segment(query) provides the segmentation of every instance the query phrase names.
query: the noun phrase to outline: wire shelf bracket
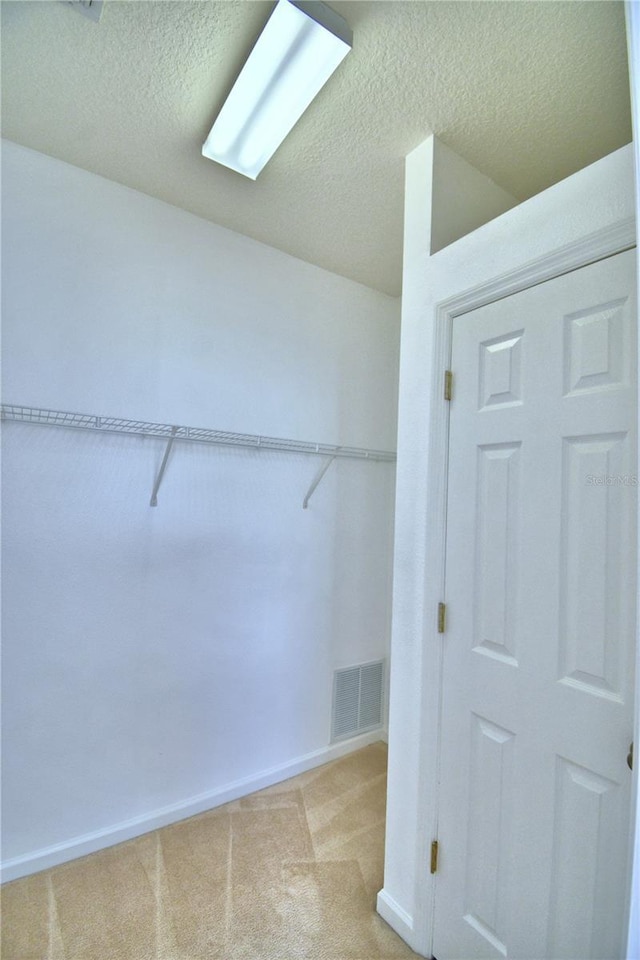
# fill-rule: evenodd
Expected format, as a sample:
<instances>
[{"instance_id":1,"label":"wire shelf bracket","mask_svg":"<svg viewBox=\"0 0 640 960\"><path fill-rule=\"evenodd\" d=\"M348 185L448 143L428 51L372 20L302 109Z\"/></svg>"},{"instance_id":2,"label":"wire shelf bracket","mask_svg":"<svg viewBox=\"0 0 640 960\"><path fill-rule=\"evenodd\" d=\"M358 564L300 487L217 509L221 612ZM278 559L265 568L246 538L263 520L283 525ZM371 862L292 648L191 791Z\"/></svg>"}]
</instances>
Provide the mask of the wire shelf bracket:
<instances>
[{"instance_id":1,"label":"wire shelf bracket","mask_svg":"<svg viewBox=\"0 0 640 960\"><path fill-rule=\"evenodd\" d=\"M310 486L303 501L303 509L307 509L309 500L312 495L322 480L327 471L336 458L336 454L330 456L320 468Z\"/></svg>"},{"instance_id":2,"label":"wire shelf bracket","mask_svg":"<svg viewBox=\"0 0 640 960\"><path fill-rule=\"evenodd\" d=\"M155 507L157 506L157 495L160 487L175 438L176 433L178 428L174 426L172 435L168 441L158 474L152 491L150 502L150 506Z\"/></svg>"},{"instance_id":3,"label":"wire shelf bracket","mask_svg":"<svg viewBox=\"0 0 640 960\"><path fill-rule=\"evenodd\" d=\"M249 434L112 417L52 410L13 404L1 404L0 411L1 420L19 421L43 425L147 437L167 438L167 446L152 491L150 506L156 506L158 494L175 440L276 451L324 456L328 458L317 473L303 501L303 508L307 509L309 500L335 458L370 460L376 462L396 462L396 452L354 447L349 447Z\"/></svg>"}]
</instances>

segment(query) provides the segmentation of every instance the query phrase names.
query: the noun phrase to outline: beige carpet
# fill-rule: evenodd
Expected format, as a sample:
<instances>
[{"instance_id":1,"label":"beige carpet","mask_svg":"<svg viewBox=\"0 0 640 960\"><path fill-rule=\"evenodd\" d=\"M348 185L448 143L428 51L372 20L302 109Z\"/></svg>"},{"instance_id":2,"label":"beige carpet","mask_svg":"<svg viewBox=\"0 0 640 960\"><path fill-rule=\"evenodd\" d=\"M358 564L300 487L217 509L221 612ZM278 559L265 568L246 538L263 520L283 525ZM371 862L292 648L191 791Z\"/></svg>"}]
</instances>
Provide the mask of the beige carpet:
<instances>
[{"instance_id":1,"label":"beige carpet","mask_svg":"<svg viewBox=\"0 0 640 960\"><path fill-rule=\"evenodd\" d=\"M185 821L47 871L5 885L2 889L2 960L261 960L392 960L417 957L375 913L375 897L382 884L386 766L386 747L381 742L273 787Z\"/></svg>"}]
</instances>

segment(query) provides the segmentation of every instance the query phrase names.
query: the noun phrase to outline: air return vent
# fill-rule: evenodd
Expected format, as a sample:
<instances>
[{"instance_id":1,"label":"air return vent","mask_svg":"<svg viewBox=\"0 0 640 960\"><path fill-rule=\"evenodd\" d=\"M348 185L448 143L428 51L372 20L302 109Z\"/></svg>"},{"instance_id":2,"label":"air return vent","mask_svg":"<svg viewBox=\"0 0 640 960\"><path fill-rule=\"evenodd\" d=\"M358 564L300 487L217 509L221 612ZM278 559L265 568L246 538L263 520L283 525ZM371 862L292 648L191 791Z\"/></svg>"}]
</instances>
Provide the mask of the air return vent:
<instances>
[{"instance_id":1,"label":"air return vent","mask_svg":"<svg viewBox=\"0 0 640 960\"><path fill-rule=\"evenodd\" d=\"M382 725L383 715L383 694L384 660L334 671L332 741L342 740L374 729Z\"/></svg>"}]
</instances>

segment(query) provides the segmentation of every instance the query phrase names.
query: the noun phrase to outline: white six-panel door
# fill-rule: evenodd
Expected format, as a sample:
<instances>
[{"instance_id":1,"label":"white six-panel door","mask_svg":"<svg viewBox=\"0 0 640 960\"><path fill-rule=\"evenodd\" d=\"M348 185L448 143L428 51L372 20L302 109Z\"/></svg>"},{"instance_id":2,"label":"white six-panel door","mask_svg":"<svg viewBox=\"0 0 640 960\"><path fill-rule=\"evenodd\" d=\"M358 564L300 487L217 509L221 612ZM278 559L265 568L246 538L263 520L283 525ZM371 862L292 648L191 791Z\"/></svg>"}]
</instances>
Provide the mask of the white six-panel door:
<instances>
[{"instance_id":1,"label":"white six-panel door","mask_svg":"<svg viewBox=\"0 0 640 960\"><path fill-rule=\"evenodd\" d=\"M467 314L453 321L454 397L451 406L446 571L447 630L445 634L438 838L441 852L436 884L433 954L439 960L502 958L598 960L623 956L631 774L626 762L632 725L635 601L636 410L634 252L625 252Z\"/></svg>"}]
</instances>

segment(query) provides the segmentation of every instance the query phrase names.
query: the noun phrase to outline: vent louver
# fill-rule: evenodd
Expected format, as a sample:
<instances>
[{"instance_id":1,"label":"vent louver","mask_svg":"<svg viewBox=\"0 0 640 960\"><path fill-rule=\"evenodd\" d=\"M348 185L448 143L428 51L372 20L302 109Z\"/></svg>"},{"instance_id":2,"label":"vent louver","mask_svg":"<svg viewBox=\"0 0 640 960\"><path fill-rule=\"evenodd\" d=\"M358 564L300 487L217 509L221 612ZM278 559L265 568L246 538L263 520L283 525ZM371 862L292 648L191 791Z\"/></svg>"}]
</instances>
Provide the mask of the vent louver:
<instances>
[{"instance_id":1,"label":"vent louver","mask_svg":"<svg viewBox=\"0 0 640 960\"><path fill-rule=\"evenodd\" d=\"M383 694L384 660L334 671L332 741L342 740L374 729L382 725L383 717Z\"/></svg>"}]
</instances>

